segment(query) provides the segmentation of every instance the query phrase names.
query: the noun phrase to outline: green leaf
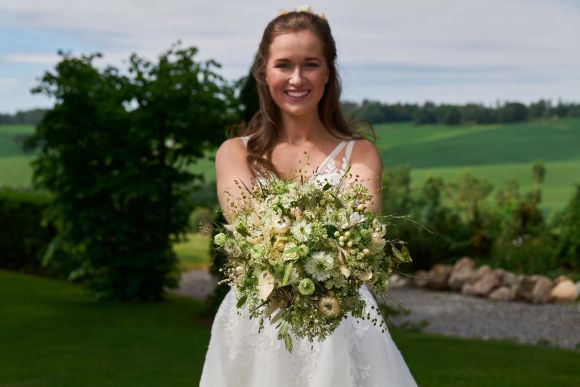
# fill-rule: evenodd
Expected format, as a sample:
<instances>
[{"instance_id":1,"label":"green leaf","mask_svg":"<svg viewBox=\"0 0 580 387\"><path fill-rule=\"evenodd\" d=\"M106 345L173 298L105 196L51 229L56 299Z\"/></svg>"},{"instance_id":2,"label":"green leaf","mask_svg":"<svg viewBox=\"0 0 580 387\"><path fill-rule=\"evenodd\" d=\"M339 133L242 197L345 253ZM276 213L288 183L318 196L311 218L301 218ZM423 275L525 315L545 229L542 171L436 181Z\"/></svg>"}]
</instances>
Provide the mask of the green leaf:
<instances>
[{"instance_id":1,"label":"green leaf","mask_svg":"<svg viewBox=\"0 0 580 387\"><path fill-rule=\"evenodd\" d=\"M286 264L285 270L282 283L282 286L284 286L288 284L288 282L293 266L293 262L288 262L290 263Z\"/></svg>"},{"instance_id":2,"label":"green leaf","mask_svg":"<svg viewBox=\"0 0 580 387\"><path fill-rule=\"evenodd\" d=\"M237 308L241 308L245 303L247 299L247 296L241 296L237 301L236 306Z\"/></svg>"}]
</instances>

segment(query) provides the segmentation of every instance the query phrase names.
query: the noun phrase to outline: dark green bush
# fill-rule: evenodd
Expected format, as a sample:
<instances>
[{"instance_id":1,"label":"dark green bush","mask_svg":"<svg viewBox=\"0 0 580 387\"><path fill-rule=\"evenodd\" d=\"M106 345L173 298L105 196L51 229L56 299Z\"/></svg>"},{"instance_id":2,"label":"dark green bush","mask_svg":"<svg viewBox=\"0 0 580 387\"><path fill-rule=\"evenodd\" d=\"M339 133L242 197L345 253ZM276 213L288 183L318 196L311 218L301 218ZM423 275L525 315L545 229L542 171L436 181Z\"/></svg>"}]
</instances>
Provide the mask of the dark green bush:
<instances>
[{"instance_id":1,"label":"dark green bush","mask_svg":"<svg viewBox=\"0 0 580 387\"><path fill-rule=\"evenodd\" d=\"M554 222L554 229L555 233L557 262L559 266L572 271L580 271L580 184L577 184L575 193L565 208L556 218Z\"/></svg>"},{"instance_id":2,"label":"dark green bush","mask_svg":"<svg viewBox=\"0 0 580 387\"><path fill-rule=\"evenodd\" d=\"M80 267L70 275L81 279L97 298L124 301L146 301L162 299L166 289L177 286L177 258L171 248L172 243L186 232L194 205L189 199L203 176L188 171L191 166L223 141L225 128L238 120L238 105L233 87L215 71L220 66L213 60L198 62L196 47L181 49L177 43L153 62L132 54L127 73L109 65L103 69L93 63L101 54L75 57L65 53L53 72L46 72L34 90L55 99L55 104L40 123L28 146L39 151L33 164L35 184L55 194L48 213L60 231L52 246L66 251L79 259Z\"/></svg>"},{"instance_id":3,"label":"dark green bush","mask_svg":"<svg viewBox=\"0 0 580 387\"><path fill-rule=\"evenodd\" d=\"M42 258L45 253L50 242L57 232L51 224L43 223L43 214L51 200L50 195L34 191L21 191L9 188L0 188L0 267L9 270L15 270L39 274L48 274L49 270L42 266Z\"/></svg>"}]
</instances>

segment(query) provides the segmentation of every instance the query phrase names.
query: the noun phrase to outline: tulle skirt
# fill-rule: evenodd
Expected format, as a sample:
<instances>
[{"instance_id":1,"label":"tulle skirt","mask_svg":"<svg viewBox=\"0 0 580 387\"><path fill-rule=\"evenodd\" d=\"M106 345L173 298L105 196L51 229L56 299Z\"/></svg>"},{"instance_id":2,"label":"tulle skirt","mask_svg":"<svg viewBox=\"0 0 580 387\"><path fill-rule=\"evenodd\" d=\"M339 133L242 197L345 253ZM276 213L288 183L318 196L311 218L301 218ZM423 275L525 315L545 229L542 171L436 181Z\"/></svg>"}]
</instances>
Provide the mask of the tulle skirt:
<instances>
[{"instance_id":1,"label":"tulle skirt","mask_svg":"<svg viewBox=\"0 0 580 387\"><path fill-rule=\"evenodd\" d=\"M217 312L212 328L210 341L206 356L200 383L200 387L354 387L370 387L381 386L398 387L417 386L402 356L385 327L374 326L369 320L358 320L351 317L344 319L336 330L323 342L294 339L294 348L292 354L287 351L282 341L278 340L275 327L267 321L264 322L264 329L258 334L258 319L249 319L245 309L237 309L235 292L231 288ZM376 300L364 285L360 290L361 295L367 301L367 311L378 318L376 310L370 308L372 304L376 309Z\"/></svg>"}]
</instances>

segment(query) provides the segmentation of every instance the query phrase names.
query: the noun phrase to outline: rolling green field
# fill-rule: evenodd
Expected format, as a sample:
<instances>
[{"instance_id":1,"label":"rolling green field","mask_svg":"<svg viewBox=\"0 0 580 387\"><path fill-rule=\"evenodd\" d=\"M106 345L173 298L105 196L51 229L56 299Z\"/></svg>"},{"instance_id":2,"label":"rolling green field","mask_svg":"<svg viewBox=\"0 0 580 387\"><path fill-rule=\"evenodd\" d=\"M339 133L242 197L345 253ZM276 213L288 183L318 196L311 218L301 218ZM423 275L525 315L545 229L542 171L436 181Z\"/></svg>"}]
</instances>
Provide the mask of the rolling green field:
<instances>
[{"instance_id":1,"label":"rolling green field","mask_svg":"<svg viewBox=\"0 0 580 387\"><path fill-rule=\"evenodd\" d=\"M497 188L510 179L517 180L522 192L532 187L532 164L536 161L543 161L546 168L546 174L543 186L543 208L548 213L563 207L571 197L576 183L580 183L580 119L561 119L498 125L451 126L435 125L415 126L411 123L379 125L375 127L377 143L385 169L402 164L409 165L412 169L413 184L419 184L430 176L438 176L448 179L456 177L465 172L469 171L479 177L486 178Z\"/></svg>"},{"instance_id":2,"label":"rolling green field","mask_svg":"<svg viewBox=\"0 0 580 387\"><path fill-rule=\"evenodd\" d=\"M575 183L580 183L580 119L559 119L500 125L447 126L435 125L414 126L411 122L376 125L377 143L385 168L403 164L411 165L413 184L420 184L427 176L455 177L465 171L469 171L492 182L496 188L511 178L518 180L522 191L532 186L531 167L534 161L544 161L546 168L546 175L543 187L543 207L548 213L563 207L573 192ZM35 129L31 126L0 126L0 185L5 185L25 187L30 186L32 173L30 167L33 156L24 154L19 147L19 141ZM203 160L190 168L204 173L208 181L214 179L213 161Z\"/></svg>"},{"instance_id":3,"label":"rolling green field","mask_svg":"<svg viewBox=\"0 0 580 387\"><path fill-rule=\"evenodd\" d=\"M11 295L0 299L0 386L76 387L81 386L196 386L200 377L210 334L210 322L201 313L204 307L201 302L171 295L165 302L116 304L93 301L79 286L59 281L0 270L0 293ZM396 329L390 333L419 385L425 387L478 387L505 386L518 387L571 386L580 384L580 375L577 366L580 361L580 352L576 351L514 344L510 342L459 339Z\"/></svg>"}]
</instances>

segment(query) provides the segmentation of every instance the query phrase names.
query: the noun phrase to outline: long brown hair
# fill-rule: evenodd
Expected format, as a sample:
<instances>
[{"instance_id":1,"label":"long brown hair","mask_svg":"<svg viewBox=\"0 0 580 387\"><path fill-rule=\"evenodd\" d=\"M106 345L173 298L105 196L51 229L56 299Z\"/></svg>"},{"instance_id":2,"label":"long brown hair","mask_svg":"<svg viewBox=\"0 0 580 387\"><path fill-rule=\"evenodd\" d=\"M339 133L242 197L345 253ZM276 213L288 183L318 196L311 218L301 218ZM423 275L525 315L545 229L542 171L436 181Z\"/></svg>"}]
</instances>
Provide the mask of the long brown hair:
<instances>
[{"instance_id":1,"label":"long brown hair","mask_svg":"<svg viewBox=\"0 0 580 387\"><path fill-rule=\"evenodd\" d=\"M337 49L329 24L326 19L309 12L289 12L278 16L269 23L264 31L252 68L252 74L256 81L259 100L259 110L253 117L249 123L245 135L252 135L247 144L248 155L247 160L254 174L258 171L270 172L279 175L271 160L273 149L277 141L281 124L281 114L280 109L271 96L266 80L266 68L270 46L276 36L283 33L293 33L308 30L315 34L321 41L323 54L329 70L329 79L325 87L324 93L318 105L318 111L321 121L333 136L342 139L360 138L364 137L345 119L340 108L341 80L336 67Z\"/></svg>"}]
</instances>

